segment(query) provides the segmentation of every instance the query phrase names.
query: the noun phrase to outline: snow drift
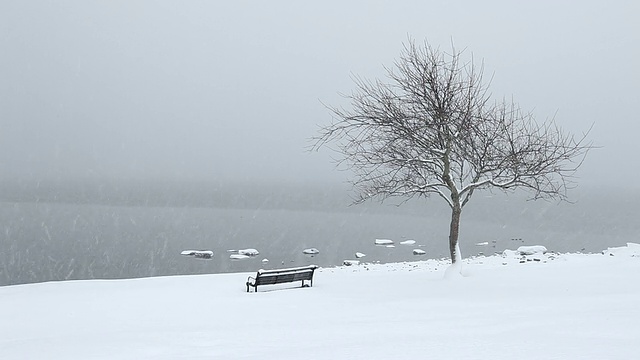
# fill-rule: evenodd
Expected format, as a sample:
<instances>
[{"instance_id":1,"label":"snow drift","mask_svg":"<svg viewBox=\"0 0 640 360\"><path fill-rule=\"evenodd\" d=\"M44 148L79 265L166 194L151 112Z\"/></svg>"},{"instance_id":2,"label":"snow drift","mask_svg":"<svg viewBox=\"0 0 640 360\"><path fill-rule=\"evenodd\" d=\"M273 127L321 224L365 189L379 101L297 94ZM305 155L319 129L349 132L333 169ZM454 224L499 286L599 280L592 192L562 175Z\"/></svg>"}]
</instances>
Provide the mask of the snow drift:
<instances>
[{"instance_id":1,"label":"snow drift","mask_svg":"<svg viewBox=\"0 0 640 360\"><path fill-rule=\"evenodd\" d=\"M522 255L516 253L462 260L461 277L443 280L448 262L437 260L375 265L362 263L344 267L318 269L311 289L288 284L264 287L264 292L246 293L245 282L250 273L162 277L144 279L69 281L0 287L0 359L233 359L425 359L633 359L640 353L640 280L640 255L635 243L625 247L608 249L604 254L538 254L540 261L521 261Z\"/></svg>"}]
</instances>

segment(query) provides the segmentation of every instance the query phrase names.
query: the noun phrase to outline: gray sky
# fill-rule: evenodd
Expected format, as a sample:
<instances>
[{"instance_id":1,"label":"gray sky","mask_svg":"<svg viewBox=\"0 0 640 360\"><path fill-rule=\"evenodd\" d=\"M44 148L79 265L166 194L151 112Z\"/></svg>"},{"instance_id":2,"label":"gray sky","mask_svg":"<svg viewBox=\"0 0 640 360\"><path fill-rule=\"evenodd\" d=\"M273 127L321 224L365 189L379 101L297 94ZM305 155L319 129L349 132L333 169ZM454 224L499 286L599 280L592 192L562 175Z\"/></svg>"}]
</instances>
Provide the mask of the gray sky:
<instances>
[{"instance_id":1,"label":"gray sky","mask_svg":"<svg viewBox=\"0 0 640 360\"><path fill-rule=\"evenodd\" d=\"M319 125L330 121L330 115L320 102L335 104L343 101L337 93L348 93L353 88L350 76L382 77L384 64L391 65L408 36L447 48L451 41L484 62L488 75L495 74L491 87L495 96L512 96L526 109L533 109L538 119L554 116L565 129L579 133L595 124L591 137L602 149L592 151L579 175L584 184L603 184L612 180L616 186L634 186L640 176L637 105L640 98L640 3L636 1L481 1L321 1L27 1L0 1L0 173L2 177L41 178L71 178L80 177L152 179L157 178L226 179L293 181L346 180L346 173L335 171L328 152L308 153L304 150Z\"/></svg>"}]
</instances>

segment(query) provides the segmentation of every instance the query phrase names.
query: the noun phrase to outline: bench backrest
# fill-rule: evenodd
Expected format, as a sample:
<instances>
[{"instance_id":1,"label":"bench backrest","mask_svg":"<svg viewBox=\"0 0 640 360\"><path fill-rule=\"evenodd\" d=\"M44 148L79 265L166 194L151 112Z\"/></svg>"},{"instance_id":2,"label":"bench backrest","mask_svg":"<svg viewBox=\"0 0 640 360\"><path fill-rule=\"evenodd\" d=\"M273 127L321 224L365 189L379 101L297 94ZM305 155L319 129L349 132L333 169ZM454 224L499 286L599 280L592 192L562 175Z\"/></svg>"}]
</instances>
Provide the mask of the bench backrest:
<instances>
[{"instance_id":1,"label":"bench backrest","mask_svg":"<svg viewBox=\"0 0 640 360\"><path fill-rule=\"evenodd\" d=\"M298 267L279 269L266 270L262 269L258 270L258 275L264 274L277 273L291 272L305 270L314 270L318 268L318 266L316 265L309 265L307 266Z\"/></svg>"},{"instance_id":2,"label":"bench backrest","mask_svg":"<svg viewBox=\"0 0 640 360\"><path fill-rule=\"evenodd\" d=\"M255 280L255 285L269 285L290 282L309 280L312 280L313 274L317 266L311 266L309 267L305 267L274 270L261 270L259 271Z\"/></svg>"}]
</instances>

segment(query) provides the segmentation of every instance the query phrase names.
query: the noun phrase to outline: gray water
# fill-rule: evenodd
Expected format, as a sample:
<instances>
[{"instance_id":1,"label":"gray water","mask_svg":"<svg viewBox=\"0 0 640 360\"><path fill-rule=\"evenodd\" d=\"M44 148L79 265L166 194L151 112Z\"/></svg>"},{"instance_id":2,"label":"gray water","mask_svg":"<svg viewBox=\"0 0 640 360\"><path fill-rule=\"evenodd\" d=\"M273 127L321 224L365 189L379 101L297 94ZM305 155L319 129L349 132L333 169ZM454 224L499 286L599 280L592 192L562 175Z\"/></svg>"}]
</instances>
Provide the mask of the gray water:
<instances>
[{"instance_id":1,"label":"gray water","mask_svg":"<svg viewBox=\"0 0 640 360\"><path fill-rule=\"evenodd\" d=\"M447 243L449 211L440 198L420 199L400 205L371 203L351 207L348 189L341 186L312 186L267 184L173 183L135 183L60 182L56 183L4 183L0 192L0 285L6 285L58 280L130 278L168 275L255 271L260 268L306 265L335 266L359 252L366 253L365 262L393 262L448 257ZM574 203L527 201L521 195L477 194L463 213L460 239L463 256L487 255L524 245L544 245L553 252L598 252L609 247L639 241L640 227L637 221L637 194L582 190L573 194ZM261 252L257 257L239 261L229 260L229 250L255 248ZM215 255L209 261L179 255L182 250L213 250ZM377 237L396 240L396 248L374 246ZM313 247L321 251L313 256L304 255L301 251ZM414 256L411 251L417 247L427 252L426 256ZM408 246L397 244L406 239L416 239L416 245Z\"/></svg>"}]
</instances>

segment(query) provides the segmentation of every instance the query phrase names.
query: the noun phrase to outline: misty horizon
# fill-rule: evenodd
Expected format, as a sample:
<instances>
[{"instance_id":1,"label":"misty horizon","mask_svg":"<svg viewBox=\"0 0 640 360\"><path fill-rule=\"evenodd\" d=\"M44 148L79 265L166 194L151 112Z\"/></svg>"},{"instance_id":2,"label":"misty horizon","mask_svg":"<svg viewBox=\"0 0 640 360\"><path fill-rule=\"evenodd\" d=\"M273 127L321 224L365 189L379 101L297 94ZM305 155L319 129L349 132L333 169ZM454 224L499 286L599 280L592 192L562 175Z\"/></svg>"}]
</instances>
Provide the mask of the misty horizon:
<instances>
[{"instance_id":1,"label":"misty horizon","mask_svg":"<svg viewBox=\"0 0 640 360\"><path fill-rule=\"evenodd\" d=\"M349 179L349 173L335 170L331 151L307 152L310 140L332 117L323 104L347 105L341 94L353 90L352 76L384 80L384 66L391 66L409 37L445 49L453 45L483 63L495 98L512 97L540 120L555 117L557 124L578 135L594 126L589 137L598 148L591 152L577 174L579 183L637 189L639 185L626 179L640 177L640 166L634 157L638 150L635 103L639 96L639 52L638 5L583 2L579 7L551 2L508 6L498 1L480 4L425 4L409 1L305 4L287 3L187 2L81 2L6 1L0 4L0 80L0 179L47 179L230 180L288 182L341 182Z\"/></svg>"}]
</instances>

